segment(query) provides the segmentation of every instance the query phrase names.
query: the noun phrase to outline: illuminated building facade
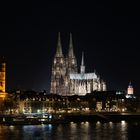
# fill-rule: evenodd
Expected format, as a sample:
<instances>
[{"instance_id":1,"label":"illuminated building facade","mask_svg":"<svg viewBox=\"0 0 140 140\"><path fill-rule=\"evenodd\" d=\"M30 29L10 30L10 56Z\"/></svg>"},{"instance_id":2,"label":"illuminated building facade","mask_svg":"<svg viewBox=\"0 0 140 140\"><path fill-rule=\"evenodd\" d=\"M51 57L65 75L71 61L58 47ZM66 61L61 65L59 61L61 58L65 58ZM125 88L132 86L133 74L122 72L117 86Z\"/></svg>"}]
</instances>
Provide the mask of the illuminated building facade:
<instances>
[{"instance_id":1,"label":"illuminated building facade","mask_svg":"<svg viewBox=\"0 0 140 140\"><path fill-rule=\"evenodd\" d=\"M82 54L82 59L80 69L80 73L70 73L70 94L73 95L85 95L87 93L91 93L93 91L106 91L106 85L104 81L102 80L100 80L99 76L96 76L98 75L94 72L90 73L86 73L85 71L84 58L84 54Z\"/></svg>"},{"instance_id":2,"label":"illuminated building facade","mask_svg":"<svg viewBox=\"0 0 140 140\"><path fill-rule=\"evenodd\" d=\"M5 88L6 86L5 87L6 83L6 63L4 62L2 62L0 68L0 100L4 100L4 99L6 96Z\"/></svg>"},{"instance_id":3,"label":"illuminated building facade","mask_svg":"<svg viewBox=\"0 0 140 140\"><path fill-rule=\"evenodd\" d=\"M90 93L94 91L106 91L106 83L102 80L100 78L95 72L90 73L86 73L85 71L84 58L84 54L82 54L82 58L81 65L80 73L78 73L78 69L77 62L73 49L72 35L70 33L70 38L68 54L67 54L65 58L62 51L61 39L60 38L60 34L59 32L58 39L56 54L55 54L53 62L52 67L51 84L50 93L64 96L79 95L85 95L86 93Z\"/></svg>"}]
</instances>

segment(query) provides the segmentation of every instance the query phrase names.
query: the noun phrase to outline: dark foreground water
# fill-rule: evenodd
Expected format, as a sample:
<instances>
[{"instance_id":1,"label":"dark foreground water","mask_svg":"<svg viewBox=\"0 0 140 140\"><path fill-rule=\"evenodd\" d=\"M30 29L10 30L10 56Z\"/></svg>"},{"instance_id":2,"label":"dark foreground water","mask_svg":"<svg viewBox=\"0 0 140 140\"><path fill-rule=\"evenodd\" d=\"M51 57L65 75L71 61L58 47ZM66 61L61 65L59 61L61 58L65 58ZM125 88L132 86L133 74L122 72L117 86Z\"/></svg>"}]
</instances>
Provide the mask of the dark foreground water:
<instances>
[{"instance_id":1,"label":"dark foreground water","mask_svg":"<svg viewBox=\"0 0 140 140\"><path fill-rule=\"evenodd\" d=\"M33 125L13 126L8 126L0 125L0 140L132 140L140 140L140 123L134 122L129 123L124 121L123 121L115 123L111 122L104 123L98 122L90 122L73 123L73 122L66 124L53 125L49 124L47 125Z\"/></svg>"}]
</instances>

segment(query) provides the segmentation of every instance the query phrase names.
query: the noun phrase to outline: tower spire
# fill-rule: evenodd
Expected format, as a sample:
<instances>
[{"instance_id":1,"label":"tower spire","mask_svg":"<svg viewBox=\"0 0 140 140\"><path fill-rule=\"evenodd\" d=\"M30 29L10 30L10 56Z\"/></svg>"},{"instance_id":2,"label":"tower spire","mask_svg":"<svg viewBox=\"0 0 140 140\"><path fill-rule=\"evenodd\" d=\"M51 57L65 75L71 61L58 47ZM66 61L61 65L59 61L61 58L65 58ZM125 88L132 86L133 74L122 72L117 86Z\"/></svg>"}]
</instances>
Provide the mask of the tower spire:
<instances>
[{"instance_id":1,"label":"tower spire","mask_svg":"<svg viewBox=\"0 0 140 140\"><path fill-rule=\"evenodd\" d=\"M85 73L85 69L84 60L84 52L82 52L82 56L81 65L81 73Z\"/></svg>"},{"instance_id":2,"label":"tower spire","mask_svg":"<svg viewBox=\"0 0 140 140\"><path fill-rule=\"evenodd\" d=\"M57 48L56 53L56 57L62 57L63 56L62 49L61 40L60 33L59 31L58 36Z\"/></svg>"},{"instance_id":3,"label":"tower spire","mask_svg":"<svg viewBox=\"0 0 140 140\"><path fill-rule=\"evenodd\" d=\"M129 81L129 87L133 86L132 85L131 81Z\"/></svg>"},{"instance_id":4,"label":"tower spire","mask_svg":"<svg viewBox=\"0 0 140 140\"><path fill-rule=\"evenodd\" d=\"M69 46L68 56L70 57L74 57L73 45L72 34L73 33L70 33L70 37Z\"/></svg>"},{"instance_id":5,"label":"tower spire","mask_svg":"<svg viewBox=\"0 0 140 140\"><path fill-rule=\"evenodd\" d=\"M82 55L81 66L84 66L84 52L82 52Z\"/></svg>"}]
</instances>

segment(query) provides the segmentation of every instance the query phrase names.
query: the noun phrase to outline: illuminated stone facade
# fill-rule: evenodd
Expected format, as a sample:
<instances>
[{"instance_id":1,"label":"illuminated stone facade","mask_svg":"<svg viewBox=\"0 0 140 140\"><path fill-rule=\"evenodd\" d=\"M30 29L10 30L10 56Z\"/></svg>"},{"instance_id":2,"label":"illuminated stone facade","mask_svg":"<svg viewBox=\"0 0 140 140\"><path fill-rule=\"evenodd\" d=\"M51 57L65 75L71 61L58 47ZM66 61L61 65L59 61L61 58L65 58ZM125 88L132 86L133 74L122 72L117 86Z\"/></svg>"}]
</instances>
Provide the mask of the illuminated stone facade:
<instances>
[{"instance_id":1,"label":"illuminated stone facade","mask_svg":"<svg viewBox=\"0 0 140 140\"><path fill-rule=\"evenodd\" d=\"M0 100L3 100L6 96L5 88L6 82L6 63L4 62L1 63L0 72Z\"/></svg>"},{"instance_id":2,"label":"illuminated stone facade","mask_svg":"<svg viewBox=\"0 0 140 140\"><path fill-rule=\"evenodd\" d=\"M127 94L129 95L133 95L134 94L134 90L132 85L131 82L130 82L127 89Z\"/></svg>"},{"instance_id":3,"label":"illuminated stone facade","mask_svg":"<svg viewBox=\"0 0 140 140\"><path fill-rule=\"evenodd\" d=\"M106 85L104 81L100 79L100 78L95 72L89 73L85 73L84 56L84 54L82 54L82 58L81 65L80 73L78 73L77 61L74 53L73 48L72 36L70 33L70 40L68 53L65 58L62 52L62 48L60 36L60 32L58 36L58 41L56 53L54 57L54 58L52 66L51 85L50 93L64 96L79 95L85 95L86 93L90 93L93 91L106 91Z\"/></svg>"}]
</instances>

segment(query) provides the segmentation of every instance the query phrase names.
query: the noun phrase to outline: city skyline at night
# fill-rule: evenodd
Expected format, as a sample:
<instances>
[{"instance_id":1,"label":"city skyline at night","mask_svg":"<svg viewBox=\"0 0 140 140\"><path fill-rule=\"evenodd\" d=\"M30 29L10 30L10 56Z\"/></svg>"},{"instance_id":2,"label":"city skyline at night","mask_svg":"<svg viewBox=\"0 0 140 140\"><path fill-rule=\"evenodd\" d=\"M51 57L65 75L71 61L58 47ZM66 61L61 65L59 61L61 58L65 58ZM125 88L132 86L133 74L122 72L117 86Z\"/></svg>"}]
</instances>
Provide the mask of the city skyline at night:
<instances>
[{"instance_id":1,"label":"city skyline at night","mask_svg":"<svg viewBox=\"0 0 140 140\"><path fill-rule=\"evenodd\" d=\"M139 132L140 128L140 55L139 46L140 48L140 9L137 1L120 1L106 0L78 1L61 1L34 0L30 1L1 1L0 15L0 139L5 140L11 139L20 140L28 140L35 139L46 140L51 139L64 140L81 139L85 140L96 139L107 140L122 139L137 140L140 136Z\"/></svg>"}]
</instances>

